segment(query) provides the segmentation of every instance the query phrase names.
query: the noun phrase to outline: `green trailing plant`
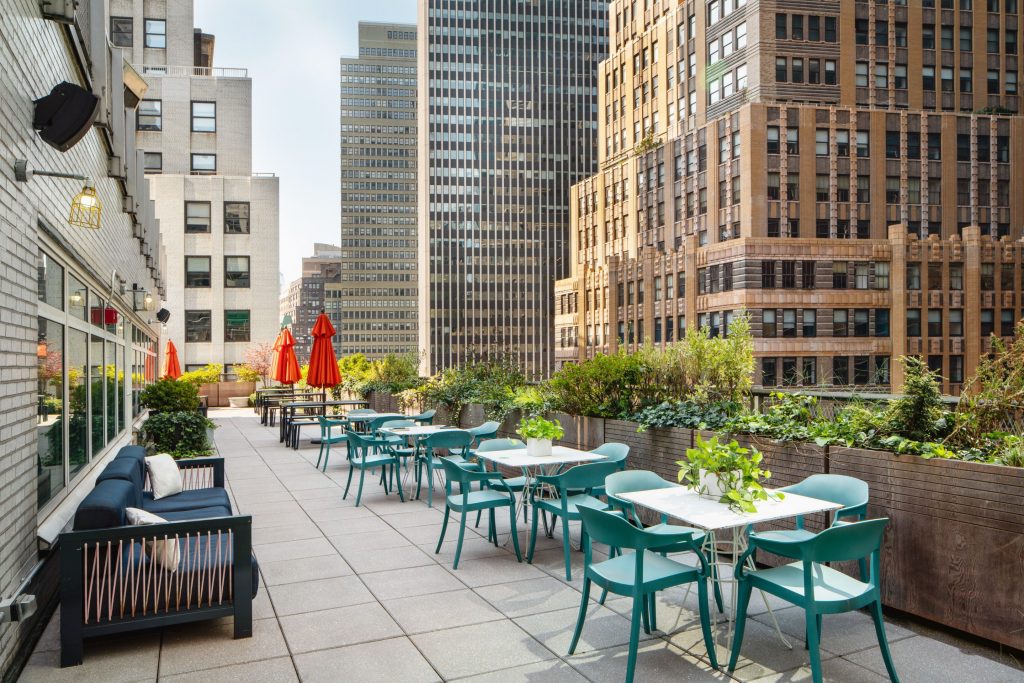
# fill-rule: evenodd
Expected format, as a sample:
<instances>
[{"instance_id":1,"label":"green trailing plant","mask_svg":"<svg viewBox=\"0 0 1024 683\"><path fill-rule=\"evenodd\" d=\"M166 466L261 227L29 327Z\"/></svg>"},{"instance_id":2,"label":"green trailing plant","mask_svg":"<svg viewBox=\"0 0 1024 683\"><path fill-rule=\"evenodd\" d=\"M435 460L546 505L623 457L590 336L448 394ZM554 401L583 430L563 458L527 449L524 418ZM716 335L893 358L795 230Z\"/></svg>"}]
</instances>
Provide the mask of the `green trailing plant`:
<instances>
[{"instance_id":1,"label":"green trailing plant","mask_svg":"<svg viewBox=\"0 0 1024 683\"><path fill-rule=\"evenodd\" d=\"M690 401L665 401L657 405L645 408L631 418L635 422L639 423L638 432L643 432L650 428L663 428L678 427L694 429L719 430L729 423L730 419L741 411L741 405L734 402L722 402L706 404L700 404Z\"/></svg>"},{"instance_id":2,"label":"green trailing plant","mask_svg":"<svg viewBox=\"0 0 1024 683\"><path fill-rule=\"evenodd\" d=\"M168 453L179 459L195 457L209 454L212 449L208 437L208 430L215 427L214 423L199 413L192 411L186 412L177 411L160 413L150 416L143 424L141 430L142 439L158 453Z\"/></svg>"},{"instance_id":3,"label":"green trailing plant","mask_svg":"<svg viewBox=\"0 0 1024 683\"><path fill-rule=\"evenodd\" d=\"M152 412L169 412L192 411L198 410L200 403L197 386L190 383L179 382L171 379L162 379L143 389L140 394L140 405Z\"/></svg>"},{"instance_id":4,"label":"green trailing plant","mask_svg":"<svg viewBox=\"0 0 1024 683\"><path fill-rule=\"evenodd\" d=\"M705 440L698 435L694 448L686 450L686 460L676 461L679 466L678 481L682 482L704 494L708 493L705 475L712 474L717 476L719 485L723 492L719 502L728 504L731 509L744 512L756 512L756 503L773 497L780 500L784 495L780 493L770 494L761 483L771 478L771 472L760 468L763 455L756 450L742 447L735 440L724 442L715 437Z\"/></svg>"},{"instance_id":5,"label":"green trailing plant","mask_svg":"<svg viewBox=\"0 0 1024 683\"><path fill-rule=\"evenodd\" d=\"M223 364L217 363L210 363L199 369L184 373L178 378L178 382L198 386L206 384L215 384L221 381L224 370Z\"/></svg>"},{"instance_id":6,"label":"green trailing plant","mask_svg":"<svg viewBox=\"0 0 1024 683\"><path fill-rule=\"evenodd\" d=\"M517 427L516 433L525 439L545 439L556 440L561 439L564 435L564 430L560 423L557 419L553 420L549 420L539 415L522 419Z\"/></svg>"}]
</instances>

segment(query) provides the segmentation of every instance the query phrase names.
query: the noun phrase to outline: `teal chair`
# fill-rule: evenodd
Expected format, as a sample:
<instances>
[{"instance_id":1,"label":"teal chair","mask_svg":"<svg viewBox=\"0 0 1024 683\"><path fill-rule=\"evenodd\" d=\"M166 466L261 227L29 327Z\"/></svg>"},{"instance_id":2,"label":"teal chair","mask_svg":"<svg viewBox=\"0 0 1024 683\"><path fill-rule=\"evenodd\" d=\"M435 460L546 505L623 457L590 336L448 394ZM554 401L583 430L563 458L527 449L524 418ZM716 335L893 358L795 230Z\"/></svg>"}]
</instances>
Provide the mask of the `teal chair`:
<instances>
[{"instance_id":1,"label":"teal chair","mask_svg":"<svg viewBox=\"0 0 1024 683\"><path fill-rule=\"evenodd\" d=\"M499 472L485 472L468 468L463 464L447 458L441 458L445 473L445 512L440 535L435 553L439 553L443 543L450 515L453 511L460 513L458 541L454 558L453 569L457 569L464 539L467 512L488 510L489 516L489 539L497 546L497 534L495 522L495 509L503 507L509 507L511 536L518 561L522 561L516 526L515 503L514 494L509 491L502 491L497 485L503 477ZM461 491L457 494L452 493L452 483L458 483ZM473 482L481 484L480 490L471 491ZM491 487L483 486L490 483Z\"/></svg>"},{"instance_id":2,"label":"teal chair","mask_svg":"<svg viewBox=\"0 0 1024 683\"><path fill-rule=\"evenodd\" d=\"M869 488L867 483L859 479L845 475L827 474L814 474L796 484L778 489L779 491L797 494L844 505L835 512L832 526L843 524L850 520L859 521L866 519L869 499ZM758 533L764 539L785 541L804 540L813 537L814 533L805 529L803 516L797 516L795 529L766 531ZM858 562L862 580L867 576L866 562L862 557Z\"/></svg>"},{"instance_id":3,"label":"teal chair","mask_svg":"<svg viewBox=\"0 0 1024 683\"><path fill-rule=\"evenodd\" d=\"M431 425L434 417L436 414L436 409L430 409L419 414L408 417L421 425Z\"/></svg>"},{"instance_id":4,"label":"teal chair","mask_svg":"<svg viewBox=\"0 0 1024 683\"><path fill-rule=\"evenodd\" d=\"M692 531L679 527L673 532L639 529L619 515L582 505L579 509L582 522L585 571L580 608L568 654L572 655L578 645L587 611L592 583L615 594L633 597L630 627L630 635L625 682L633 683L641 622L648 634L654 627L657 591L684 584L697 583L699 610L703 637L710 664L717 669L718 663L711 631L707 595L708 564ZM667 544L684 545L694 552L698 560L697 567L662 556L658 551ZM592 539L610 546L635 551L596 563L592 560Z\"/></svg>"},{"instance_id":5,"label":"teal chair","mask_svg":"<svg viewBox=\"0 0 1024 683\"><path fill-rule=\"evenodd\" d=\"M333 419L319 416L320 434L320 447L316 467L320 468L321 458L323 461L322 471L326 471L330 453L331 444L347 443L347 436L343 433L339 435L334 435L333 430L336 428L341 428L343 432L348 426L348 421L343 419Z\"/></svg>"},{"instance_id":6,"label":"teal chair","mask_svg":"<svg viewBox=\"0 0 1024 683\"><path fill-rule=\"evenodd\" d=\"M620 472L626 469L626 462L630 449L627 444L612 442L608 442L589 452L605 456L604 462L611 462L618 463L618 471ZM605 496L606 493L604 485L593 488L591 493L595 496Z\"/></svg>"},{"instance_id":7,"label":"teal chair","mask_svg":"<svg viewBox=\"0 0 1024 683\"><path fill-rule=\"evenodd\" d=\"M434 483L433 474L436 467L435 449L448 452L454 449L460 452L463 459L467 457L472 438L468 431L455 429L436 432L427 436L421 443L420 451L416 455L415 471L417 486L416 498L420 498L424 469L426 474L428 493L428 507L432 507L432 499Z\"/></svg>"},{"instance_id":8,"label":"teal chair","mask_svg":"<svg viewBox=\"0 0 1024 683\"><path fill-rule=\"evenodd\" d=\"M399 459L386 450L388 444L385 440L372 437L349 430L347 434L348 457L350 468L343 498L346 499L351 485L354 472L359 469L359 480L356 498L356 507L360 505L366 471L379 469L394 468L400 463ZM386 474L382 480L386 493L390 491ZM404 495L400 485L397 490L400 498L404 503Z\"/></svg>"},{"instance_id":9,"label":"teal chair","mask_svg":"<svg viewBox=\"0 0 1024 683\"><path fill-rule=\"evenodd\" d=\"M506 450L521 450L527 447L521 440L509 438L493 438L481 443L475 450L475 454ZM517 476L515 477L505 477L498 481L487 482L489 487L504 491L510 491L517 494L524 490L527 481L525 476ZM478 457L478 466L480 470L487 471L488 461ZM527 519L527 506L523 505L524 523ZM480 522L480 513L477 514L476 527Z\"/></svg>"},{"instance_id":10,"label":"teal chair","mask_svg":"<svg viewBox=\"0 0 1024 683\"><path fill-rule=\"evenodd\" d=\"M880 548L888 518L881 518L834 526L806 539L774 540L757 533L749 534L749 547L738 560L735 571L738 582L737 622L728 669L734 671L742 643L749 599L754 588L776 596L804 609L806 618L807 648L810 654L813 683L823 681L819 648L821 636L822 615L842 613L870 607L881 652L891 681L898 683L884 628L879 581ZM770 569L752 570L745 567L746 559L757 549L798 561ZM870 574L864 582L829 567L824 563L864 559L870 557Z\"/></svg>"},{"instance_id":11,"label":"teal chair","mask_svg":"<svg viewBox=\"0 0 1024 683\"><path fill-rule=\"evenodd\" d=\"M669 524L667 515L661 515L661 523L645 528L633 503L619 496L626 493L667 488L681 488L678 484L667 481L654 472L643 470L627 470L609 474L605 481L605 488L608 502L612 509L621 510L633 525L653 534L664 533L672 535L680 531L690 532L699 546L705 541L705 532L694 528ZM714 597L719 613L724 611L720 585L715 578L716 569L712 558L705 554L705 559L709 564L712 579ZM674 543L655 549L662 554L688 552L691 544L687 541L683 543ZM608 591L604 591L598 603L603 605Z\"/></svg>"},{"instance_id":12,"label":"teal chair","mask_svg":"<svg viewBox=\"0 0 1024 683\"><path fill-rule=\"evenodd\" d=\"M388 442L387 450L401 460L401 467L407 466L409 458L414 458L418 449L414 446L408 446L407 437L399 435L387 433L377 433L378 436ZM417 423L409 419L396 419L392 418L382 423L378 429L391 428L402 428L415 427ZM396 480L396 484L400 485L400 480ZM395 472L396 476L399 472Z\"/></svg>"},{"instance_id":13,"label":"teal chair","mask_svg":"<svg viewBox=\"0 0 1024 683\"><path fill-rule=\"evenodd\" d=\"M561 519L566 576L566 580L572 581L571 568L569 522L580 520L579 506L587 506L598 509L606 509L608 505L589 493L593 488L603 486L607 476L618 470L618 463L610 462L596 462L575 466L557 475L538 475L529 493L533 513L527 561L532 563L535 548L538 525L538 517L549 512L554 516ZM557 494L557 498L539 497L535 494L544 485L550 486Z\"/></svg>"}]
</instances>

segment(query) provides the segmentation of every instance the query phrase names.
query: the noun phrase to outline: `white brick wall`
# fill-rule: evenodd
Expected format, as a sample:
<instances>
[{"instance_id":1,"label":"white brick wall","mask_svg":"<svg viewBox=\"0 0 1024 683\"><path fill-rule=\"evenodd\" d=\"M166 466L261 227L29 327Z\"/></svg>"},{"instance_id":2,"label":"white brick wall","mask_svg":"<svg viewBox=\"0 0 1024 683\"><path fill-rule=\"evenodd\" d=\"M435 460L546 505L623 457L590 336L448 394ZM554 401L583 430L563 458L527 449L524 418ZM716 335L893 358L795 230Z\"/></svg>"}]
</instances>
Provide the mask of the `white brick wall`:
<instances>
[{"instance_id":1,"label":"white brick wall","mask_svg":"<svg viewBox=\"0 0 1024 683\"><path fill-rule=\"evenodd\" d=\"M118 183L106 177L107 155L96 129L63 155L41 141L32 128L33 99L41 97L62 80L83 84L73 63L64 28L41 17L37 0L4 0L0 18L0 595L9 595L21 581L23 569L35 560L37 523L36 500L36 393L37 303L36 268L40 239L39 222L47 223L63 243L68 258L79 261L78 271L95 277L94 286L108 285L113 269L127 281L151 290L156 289L132 232L132 219L121 212L122 194ZM70 199L80 188L75 181L38 177L27 183L15 182L12 163L15 158L26 158L34 168L92 175L104 207L101 230L93 231L69 227L66 220ZM18 626L0 626L0 672L7 670L21 633ZM131 310L130 297L120 297L121 307Z\"/></svg>"}]
</instances>

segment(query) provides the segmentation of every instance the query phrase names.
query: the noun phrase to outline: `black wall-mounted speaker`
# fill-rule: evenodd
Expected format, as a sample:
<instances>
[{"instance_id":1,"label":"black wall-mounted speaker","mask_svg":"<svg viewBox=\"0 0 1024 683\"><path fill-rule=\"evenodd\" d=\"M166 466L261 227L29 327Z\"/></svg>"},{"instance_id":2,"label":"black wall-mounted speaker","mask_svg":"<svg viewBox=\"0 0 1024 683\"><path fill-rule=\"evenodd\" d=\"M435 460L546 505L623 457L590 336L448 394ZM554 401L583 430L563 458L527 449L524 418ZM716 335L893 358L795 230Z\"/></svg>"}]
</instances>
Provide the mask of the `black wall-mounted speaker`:
<instances>
[{"instance_id":1,"label":"black wall-mounted speaker","mask_svg":"<svg viewBox=\"0 0 1024 683\"><path fill-rule=\"evenodd\" d=\"M50 94L34 102L33 126L43 140L60 151L65 152L85 136L98 116L100 107L100 99L88 91L76 85L66 82L62 82L53 88Z\"/></svg>"},{"instance_id":2,"label":"black wall-mounted speaker","mask_svg":"<svg viewBox=\"0 0 1024 683\"><path fill-rule=\"evenodd\" d=\"M162 323L166 324L169 319L171 315L170 311L164 308L162 308L157 311L156 316L158 320Z\"/></svg>"}]
</instances>

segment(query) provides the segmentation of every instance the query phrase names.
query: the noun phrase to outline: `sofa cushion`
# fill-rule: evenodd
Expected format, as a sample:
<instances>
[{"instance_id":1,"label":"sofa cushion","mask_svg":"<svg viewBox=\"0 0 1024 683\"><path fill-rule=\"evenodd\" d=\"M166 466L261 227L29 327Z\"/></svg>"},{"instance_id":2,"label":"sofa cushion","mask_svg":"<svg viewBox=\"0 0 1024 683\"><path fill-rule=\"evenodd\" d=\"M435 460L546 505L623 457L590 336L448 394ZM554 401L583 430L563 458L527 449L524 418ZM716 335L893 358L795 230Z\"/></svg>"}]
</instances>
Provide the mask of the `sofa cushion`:
<instances>
[{"instance_id":1,"label":"sofa cushion","mask_svg":"<svg viewBox=\"0 0 1024 683\"><path fill-rule=\"evenodd\" d=\"M231 516L231 512L226 506L213 506L209 507L172 511L165 511L158 515L168 521L182 521L220 517Z\"/></svg>"},{"instance_id":2,"label":"sofa cushion","mask_svg":"<svg viewBox=\"0 0 1024 683\"><path fill-rule=\"evenodd\" d=\"M221 488L207 488L201 489L187 490L172 496L155 500L151 492L144 492L142 496L142 508L150 512L163 516L165 512L184 511L212 507L224 507L231 511L230 501L226 491Z\"/></svg>"},{"instance_id":3,"label":"sofa cushion","mask_svg":"<svg viewBox=\"0 0 1024 683\"><path fill-rule=\"evenodd\" d=\"M133 458L116 458L108 463L97 478L97 484L109 480L119 480L126 481L132 484L135 494L127 506L134 507L141 507L142 501L143 478Z\"/></svg>"},{"instance_id":4,"label":"sofa cushion","mask_svg":"<svg viewBox=\"0 0 1024 683\"><path fill-rule=\"evenodd\" d=\"M125 508L133 505L137 494L134 484L123 479L109 479L97 483L93 489L82 501L77 508L74 519L74 530L78 531L126 526Z\"/></svg>"},{"instance_id":5,"label":"sofa cushion","mask_svg":"<svg viewBox=\"0 0 1024 683\"><path fill-rule=\"evenodd\" d=\"M149 472L149 480L154 499L157 500L180 493L183 489L181 473L176 461L170 454L161 453L146 458L146 465Z\"/></svg>"},{"instance_id":6,"label":"sofa cushion","mask_svg":"<svg viewBox=\"0 0 1024 683\"><path fill-rule=\"evenodd\" d=\"M114 459L128 459L136 461L139 469L139 474L144 480L145 474L145 463L146 451L145 447L136 445L129 445L121 448L116 455Z\"/></svg>"}]
</instances>

